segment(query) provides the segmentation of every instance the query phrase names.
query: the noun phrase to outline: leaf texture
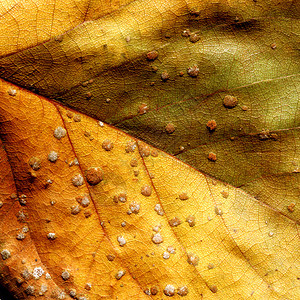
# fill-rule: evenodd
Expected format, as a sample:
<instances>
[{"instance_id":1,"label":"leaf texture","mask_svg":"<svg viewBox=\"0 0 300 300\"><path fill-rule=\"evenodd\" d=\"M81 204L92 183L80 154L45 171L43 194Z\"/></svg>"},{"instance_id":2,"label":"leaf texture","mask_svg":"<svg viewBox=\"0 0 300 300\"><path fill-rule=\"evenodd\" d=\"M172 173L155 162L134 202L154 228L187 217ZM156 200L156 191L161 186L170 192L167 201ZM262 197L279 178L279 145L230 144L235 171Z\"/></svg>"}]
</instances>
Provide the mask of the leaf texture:
<instances>
[{"instance_id":1,"label":"leaf texture","mask_svg":"<svg viewBox=\"0 0 300 300\"><path fill-rule=\"evenodd\" d=\"M3 164L3 187L5 191L1 213L6 221L1 222L2 231L6 233L1 242L1 251L8 250L11 256L0 262L6 276L3 281L6 285L8 280L26 269L32 272L34 267L40 267L51 275L51 280L46 282L48 289L44 297L60 297L76 290L77 294L92 299L141 299L155 297L148 290L157 287L159 297L167 297L164 293L165 286L172 285L177 293L182 286L189 288L185 299L232 299L253 297L257 299L267 298L276 299L288 298L296 299L299 289L297 277L299 246L298 226L296 222L238 189L211 178L188 166L167 154L131 137L115 128L70 110L2 81L1 86L1 133L16 185L16 190L7 164ZM39 280L30 279L17 286L12 280L9 287L18 294L22 289L29 299L28 286L34 287L33 295L37 296L45 279L44 273ZM29 230L24 241L17 240L15 236L24 225L16 214L21 208L24 212ZM96 184L98 176L91 177L87 174L98 167L102 172L102 180ZM55 162L49 161L49 154L53 150L59 155ZM77 197L87 197L89 206L83 205ZM13 200L11 194L17 190L18 198ZM31 254L21 250L34 247ZM57 134L57 128L64 132L63 137ZM55 233L55 239L49 238L48 233ZM70 276L63 280L65 270ZM120 279L115 278L123 274Z\"/></svg>"}]
</instances>

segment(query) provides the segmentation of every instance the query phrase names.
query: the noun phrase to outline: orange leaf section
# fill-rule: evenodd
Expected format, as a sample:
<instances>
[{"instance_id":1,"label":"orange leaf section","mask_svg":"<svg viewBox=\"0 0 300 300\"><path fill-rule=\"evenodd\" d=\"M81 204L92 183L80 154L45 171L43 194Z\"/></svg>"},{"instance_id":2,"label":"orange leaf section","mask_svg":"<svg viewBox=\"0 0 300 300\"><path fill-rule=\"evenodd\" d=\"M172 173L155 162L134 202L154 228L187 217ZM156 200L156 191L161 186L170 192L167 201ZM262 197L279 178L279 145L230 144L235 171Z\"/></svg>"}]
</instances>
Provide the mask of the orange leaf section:
<instances>
[{"instance_id":1,"label":"orange leaf section","mask_svg":"<svg viewBox=\"0 0 300 300\"><path fill-rule=\"evenodd\" d=\"M1 80L0 93L0 131L13 172L19 199L27 216L26 220L29 232L23 241L15 240L16 230L20 230L21 225L9 208L13 184L12 176L6 178L4 204L0 211L10 223L3 223L1 229L5 234L0 245L0 251L8 250L11 256L4 260L0 257L1 265L7 278L16 278L22 270L21 259L33 260L37 257L44 270L49 273L56 286L49 286L44 297L63 297L59 294L53 295L58 288L67 297L73 293L86 299L123 299L166 298L170 296L178 299L185 295L185 299L266 299L299 298L300 292L297 271L299 267L299 242L298 225L292 220L262 204L240 190L211 179L174 158L131 137L101 122L71 111L9 84ZM34 287L33 296L37 296L45 277L44 273L38 280L30 279L21 285L22 289L29 285ZM30 237L34 243L37 253L19 252ZM18 286L11 284L10 290L21 290ZM8 232L15 233L9 238Z\"/></svg>"},{"instance_id":2,"label":"orange leaf section","mask_svg":"<svg viewBox=\"0 0 300 300\"><path fill-rule=\"evenodd\" d=\"M1 183L0 188L0 230L1 234L0 239L1 254L0 267L1 280L16 297L21 298L23 294L28 295L33 291L42 298L45 293L50 290L57 295L61 295L62 291L57 286L50 276L48 268L42 262L31 238L28 225L26 221L28 216L26 210L20 204L17 198L16 190L12 173L5 151L1 142L0 151L0 179ZM30 283L39 278L39 289ZM26 201L24 197L22 201Z\"/></svg>"}]
</instances>

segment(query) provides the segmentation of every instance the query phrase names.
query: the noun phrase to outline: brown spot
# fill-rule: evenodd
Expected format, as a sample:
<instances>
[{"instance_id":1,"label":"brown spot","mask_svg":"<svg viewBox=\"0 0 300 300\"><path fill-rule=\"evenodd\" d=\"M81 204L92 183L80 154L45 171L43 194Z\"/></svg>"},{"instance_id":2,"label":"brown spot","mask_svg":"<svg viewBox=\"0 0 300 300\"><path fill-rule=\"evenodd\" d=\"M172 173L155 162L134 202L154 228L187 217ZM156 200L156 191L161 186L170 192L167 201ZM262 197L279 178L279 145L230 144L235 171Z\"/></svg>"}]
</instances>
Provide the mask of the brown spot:
<instances>
[{"instance_id":1,"label":"brown spot","mask_svg":"<svg viewBox=\"0 0 300 300\"><path fill-rule=\"evenodd\" d=\"M119 194L114 196L114 198L113 198L115 203L122 202L120 203L125 203L127 201L127 197L126 193L121 193Z\"/></svg>"},{"instance_id":2,"label":"brown spot","mask_svg":"<svg viewBox=\"0 0 300 300\"><path fill-rule=\"evenodd\" d=\"M185 76L184 75L184 72L182 70L181 73L180 71L178 75L181 77Z\"/></svg>"},{"instance_id":3,"label":"brown spot","mask_svg":"<svg viewBox=\"0 0 300 300\"><path fill-rule=\"evenodd\" d=\"M208 154L208 160L213 161L211 162L215 162L217 159L217 157L215 153L211 152Z\"/></svg>"},{"instance_id":4,"label":"brown spot","mask_svg":"<svg viewBox=\"0 0 300 300\"><path fill-rule=\"evenodd\" d=\"M155 84L155 82L153 80L151 83L150 81L150 86L154 86Z\"/></svg>"},{"instance_id":5,"label":"brown spot","mask_svg":"<svg viewBox=\"0 0 300 300\"><path fill-rule=\"evenodd\" d=\"M158 67L154 66L152 66L152 72L156 73L158 71Z\"/></svg>"},{"instance_id":6,"label":"brown spot","mask_svg":"<svg viewBox=\"0 0 300 300\"><path fill-rule=\"evenodd\" d=\"M156 157L158 157L158 151L155 149L154 148L151 152L151 156Z\"/></svg>"},{"instance_id":7,"label":"brown spot","mask_svg":"<svg viewBox=\"0 0 300 300\"><path fill-rule=\"evenodd\" d=\"M97 167L95 167L88 169L86 172L86 178L88 183L93 186L99 184L103 179L103 173L101 169Z\"/></svg>"},{"instance_id":8,"label":"brown spot","mask_svg":"<svg viewBox=\"0 0 300 300\"><path fill-rule=\"evenodd\" d=\"M133 167L137 167L138 166L138 162L136 158L133 158L130 163L130 166Z\"/></svg>"},{"instance_id":9,"label":"brown spot","mask_svg":"<svg viewBox=\"0 0 300 300\"><path fill-rule=\"evenodd\" d=\"M155 50L148 52L146 58L147 56L147 60L152 61L154 61L158 56L158 52Z\"/></svg>"},{"instance_id":10,"label":"brown spot","mask_svg":"<svg viewBox=\"0 0 300 300\"><path fill-rule=\"evenodd\" d=\"M81 122L81 116L79 114L75 114L73 118L74 121L77 122Z\"/></svg>"},{"instance_id":11,"label":"brown spot","mask_svg":"<svg viewBox=\"0 0 300 300\"><path fill-rule=\"evenodd\" d=\"M278 46L274 43L273 43L269 46L271 46L271 49L275 50L277 47Z\"/></svg>"},{"instance_id":12,"label":"brown spot","mask_svg":"<svg viewBox=\"0 0 300 300\"><path fill-rule=\"evenodd\" d=\"M85 138L86 137L90 137L91 135L91 133L86 131L84 133Z\"/></svg>"},{"instance_id":13,"label":"brown spot","mask_svg":"<svg viewBox=\"0 0 300 300\"><path fill-rule=\"evenodd\" d=\"M198 76L199 72L199 67L196 65L193 66L188 68L187 70L187 74L192 77L194 77L194 78Z\"/></svg>"},{"instance_id":14,"label":"brown spot","mask_svg":"<svg viewBox=\"0 0 300 300\"><path fill-rule=\"evenodd\" d=\"M92 285L90 284L92 283L86 283L85 288L87 290L91 290Z\"/></svg>"},{"instance_id":15,"label":"brown spot","mask_svg":"<svg viewBox=\"0 0 300 300\"><path fill-rule=\"evenodd\" d=\"M152 194L152 190L151 186L147 185L146 185L142 187L141 190L141 194L148 197L149 196Z\"/></svg>"},{"instance_id":16,"label":"brown spot","mask_svg":"<svg viewBox=\"0 0 300 300\"><path fill-rule=\"evenodd\" d=\"M227 95L224 97L223 104L226 108L234 108L238 103L238 99L236 97L229 95Z\"/></svg>"},{"instance_id":17,"label":"brown spot","mask_svg":"<svg viewBox=\"0 0 300 300\"><path fill-rule=\"evenodd\" d=\"M186 221L189 225L190 227L194 227L195 225L195 216L189 215L186 219Z\"/></svg>"},{"instance_id":18,"label":"brown spot","mask_svg":"<svg viewBox=\"0 0 300 300\"><path fill-rule=\"evenodd\" d=\"M80 209L79 205L75 205L71 207L71 214L76 215L81 211L81 207Z\"/></svg>"},{"instance_id":19,"label":"brown spot","mask_svg":"<svg viewBox=\"0 0 300 300\"><path fill-rule=\"evenodd\" d=\"M178 290L177 294L180 296L186 296L188 293L188 288L185 286L181 286L183 287L179 287Z\"/></svg>"},{"instance_id":20,"label":"brown spot","mask_svg":"<svg viewBox=\"0 0 300 300\"><path fill-rule=\"evenodd\" d=\"M175 130L175 126L171 123L168 123L165 128L165 130L168 134L172 134Z\"/></svg>"},{"instance_id":21,"label":"brown spot","mask_svg":"<svg viewBox=\"0 0 300 300\"><path fill-rule=\"evenodd\" d=\"M41 167L41 159L37 157L31 157L28 162L32 169L35 170L35 171L40 169Z\"/></svg>"},{"instance_id":22,"label":"brown spot","mask_svg":"<svg viewBox=\"0 0 300 300\"><path fill-rule=\"evenodd\" d=\"M222 191L221 193L224 198L228 198L229 194L228 191L224 191L226 190Z\"/></svg>"},{"instance_id":23,"label":"brown spot","mask_svg":"<svg viewBox=\"0 0 300 300\"><path fill-rule=\"evenodd\" d=\"M134 175L136 178L139 174L139 170L134 170Z\"/></svg>"},{"instance_id":24,"label":"brown spot","mask_svg":"<svg viewBox=\"0 0 300 300\"><path fill-rule=\"evenodd\" d=\"M161 78L163 81L167 81L170 77L170 74L169 76L168 72L164 71L163 73L162 71Z\"/></svg>"},{"instance_id":25,"label":"brown spot","mask_svg":"<svg viewBox=\"0 0 300 300\"><path fill-rule=\"evenodd\" d=\"M188 263L194 266L197 266L199 262L199 258L196 254L192 253L188 253L187 256L188 257L187 260Z\"/></svg>"},{"instance_id":26,"label":"brown spot","mask_svg":"<svg viewBox=\"0 0 300 300\"><path fill-rule=\"evenodd\" d=\"M142 115L143 114L147 113L149 109L147 104L144 104L144 103L139 106L138 114Z\"/></svg>"},{"instance_id":27,"label":"brown spot","mask_svg":"<svg viewBox=\"0 0 300 300\"><path fill-rule=\"evenodd\" d=\"M214 268L214 264L210 263L209 263L207 267L209 269L213 269Z\"/></svg>"},{"instance_id":28,"label":"brown spot","mask_svg":"<svg viewBox=\"0 0 300 300\"><path fill-rule=\"evenodd\" d=\"M248 106L244 105L240 108L244 111L247 111L248 110Z\"/></svg>"},{"instance_id":29,"label":"brown spot","mask_svg":"<svg viewBox=\"0 0 300 300\"><path fill-rule=\"evenodd\" d=\"M109 254L105 257L107 257L108 261L112 261L116 258L114 257L116 256Z\"/></svg>"},{"instance_id":30,"label":"brown spot","mask_svg":"<svg viewBox=\"0 0 300 300\"><path fill-rule=\"evenodd\" d=\"M291 203L291 204L287 206L288 211L290 212L294 212L295 208L295 203Z\"/></svg>"},{"instance_id":31,"label":"brown spot","mask_svg":"<svg viewBox=\"0 0 300 300\"><path fill-rule=\"evenodd\" d=\"M184 37L190 37L191 33L192 32L188 29L186 29L182 31L181 35Z\"/></svg>"},{"instance_id":32,"label":"brown spot","mask_svg":"<svg viewBox=\"0 0 300 300\"><path fill-rule=\"evenodd\" d=\"M69 110L66 114L68 118L71 118L69 119L73 118L73 115Z\"/></svg>"},{"instance_id":33,"label":"brown spot","mask_svg":"<svg viewBox=\"0 0 300 300\"><path fill-rule=\"evenodd\" d=\"M147 157L149 156L151 151L150 150L149 146L147 146L147 145L143 143L139 143L138 147L139 149L140 155L143 157Z\"/></svg>"},{"instance_id":34,"label":"brown spot","mask_svg":"<svg viewBox=\"0 0 300 300\"><path fill-rule=\"evenodd\" d=\"M125 151L126 153L130 153L135 151L137 145L136 142L131 140L132 141L127 142L126 146L125 147Z\"/></svg>"},{"instance_id":35,"label":"brown spot","mask_svg":"<svg viewBox=\"0 0 300 300\"><path fill-rule=\"evenodd\" d=\"M150 291L152 295L156 295L159 291L158 287L156 286L154 286L150 288Z\"/></svg>"},{"instance_id":36,"label":"brown spot","mask_svg":"<svg viewBox=\"0 0 300 300\"><path fill-rule=\"evenodd\" d=\"M111 151L113 149L114 145L111 141L112 140L107 139L105 140L104 140L102 144L102 148L107 151Z\"/></svg>"},{"instance_id":37,"label":"brown spot","mask_svg":"<svg viewBox=\"0 0 300 300\"><path fill-rule=\"evenodd\" d=\"M196 33L192 33L194 34L191 34L189 40L191 41L189 42L195 43L199 41L200 40L200 36Z\"/></svg>"},{"instance_id":38,"label":"brown spot","mask_svg":"<svg viewBox=\"0 0 300 300\"><path fill-rule=\"evenodd\" d=\"M182 193L179 195L179 199L183 201L190 199L189 198L187 194L188 193Z\"/></svg>"},{"instance_id":39,"label":"brown spot","mask_svg":"<svg viewBox=\"0 0 300 300\"><path fill-rule=\"evenodd\" d=\"M207 122L207 125L206 125L209 130L210 131L214 131L216 129L217 125L216 121L215 120L211 120Z\"/></svg>"},{"instance_id":40,"label":"brown spot","mask_svg":"<svg viewBox=\"0 0 300 300\"><path fill-rule=\"evenodd\" d=\"M217 293L218 290L216 285L213 285L209 287L210 289L213 293Z\"/></svg>"},{"instance_id":41,"label":"brown spot","mask_svg":"<svg viewBox=\"0 0 300 300\"><path fill-rule=\"evenodd\" d=\"M89 99L92 97L92 93L91 92L87 92L86 94L86 98Z\"/></svg>"},{"instance_id":42,"label":"brown spot","mask_svg":"<svg viewBox=\"0 0 300 300\"><path fill-rule=\"evenodd\" d=\"M92 214L91 211L85 211L84 214L85 218L89 218Z\"/></svg>"},{"instance_id":43,"label":"brown spot","mask_svg":"<svg viewBox=\"0 0 300 300\"><path fill-rule=\"evenodd\" d=\"M168 221L169 225L172 227L176 227L180 225L181 223L180 219L178 217L174 217L174 218Z\"/></svg>"}]
</instances>

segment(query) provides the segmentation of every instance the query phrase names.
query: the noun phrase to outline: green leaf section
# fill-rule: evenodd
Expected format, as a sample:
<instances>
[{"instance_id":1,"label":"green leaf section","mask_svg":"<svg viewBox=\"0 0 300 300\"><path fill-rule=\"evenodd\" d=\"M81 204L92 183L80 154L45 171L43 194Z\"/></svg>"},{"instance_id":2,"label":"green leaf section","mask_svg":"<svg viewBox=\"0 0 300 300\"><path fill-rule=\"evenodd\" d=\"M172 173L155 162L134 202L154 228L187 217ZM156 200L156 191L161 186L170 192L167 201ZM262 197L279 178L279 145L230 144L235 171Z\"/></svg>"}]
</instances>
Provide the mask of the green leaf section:
<instances>
[{"instance_id":1,"label":"green leaf section","mask_svg":"<svg viewBox=\"0 0 300 300\"><path fill-rule=\"evenodd\" d=\"M242 188L262 201L295 220L299 220L298 208L300 192L299 180L300 150L299 132L300 114L299 104L300 38L299 6L293 1L278 2L274 1L234 3L210 3L194 1L177 1L163 2L135 1L119 10L94 21L87 22L67 32L55 39L0 59L1 77L111 124L177 157L195 168L233 185ZM232 108L225 107L223 101L226 94L238 98L238 104ZM208 130L207 123L213 120L217 123L215 130ZM153 50L157 51L158 58L150 57ZM294 202L296 209L292 211L289 207ZM209 159L209 153L215 154L214 159ZM176 130L168 130L168 124Z\"/></svg>"}]
</instances>

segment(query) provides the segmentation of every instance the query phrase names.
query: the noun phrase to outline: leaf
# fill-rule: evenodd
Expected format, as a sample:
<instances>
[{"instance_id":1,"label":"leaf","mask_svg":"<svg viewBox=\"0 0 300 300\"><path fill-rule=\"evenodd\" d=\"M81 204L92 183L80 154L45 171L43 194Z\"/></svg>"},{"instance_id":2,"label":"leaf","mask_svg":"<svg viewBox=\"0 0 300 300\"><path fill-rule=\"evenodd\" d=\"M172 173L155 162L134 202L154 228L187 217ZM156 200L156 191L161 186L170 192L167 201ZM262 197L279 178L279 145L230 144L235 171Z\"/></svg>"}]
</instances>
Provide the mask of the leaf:
<instances>
[{"instance_id":1,"label":"leaf","mask_svg":"<svg viewBox=\"0 0 300 300\"><path fill-rule=\"evenodd\" d=\"M35 26L14 39L15 34L5 32L16 29L10 26L12 16L1 18L8 25L3 28L2 44L6 46L1 51L1 77L109 123L138 138L175 156L204 173L241 188L264 203L299 221L298 208L293 214L286 208L299 200L299 65L299 6L295 1L233 2L188 1L174 0L170 1L129 1L104 5L95 2L79 1L80 6L74 6L73 1L64 2L65 10L70 14L63 14L59 7L46 7L46 12L52 16L44 18L44 4L40 4L39 14ZM25 19L21 16L22 8L17 6L12 9L14 22L28 27ZM224 107L223 100L227 94L238 98L238 105L231 109ZM211 120L216 120L216 130L209 131L206 125ZM216 154L217 161L212 162L207 159L210 152ZM174 125L175 132L169 134L166 129L167 124ZM194 74L188 75L189 69L195 67ZM39 18L47 20L39 24ZM167 76L163 81L161 75Z\"/></svg>"},{"instance_id":2,"label":"leaf","mask_svg":"<svg viewBox=\"0 0 300 300\"><path fill-rule=\"evenodd\" d=\"M235 2L183 1L113 1L107 2L77 0L51 3L5 1L0 8L0 76L6 80L0 83L0 132L4 145L1 155L1 216L0 258L1 282L18 298L38 297L39 293L61 299L76 291L78 298L140 299L152 297L156 286L160 299L173 292L171 286L182 295L188 287L187 299L243 299L252 297L259 299L299 299L298 268L299 244L298 240L299 206L299 6L296 1ZM40 279L24 279L24 270L39 277L40 267L44 272ZM81 112L77 113L60 105L57 100ZM168 246L176 247L176 255L167 251ZM100 119L103 125L81 113ZM20 239L24 227L31 229ZM48 271L52 279L45 279ZM131 152L136 144L139 149Z\"/></svg>"},{"instance_id":3,"label":"leaf","mask_svg":"<svg viewBox=\"0 0 300 300\"><path fill-rule=\"evenodd\" d=\"M297 298L299 291L298 271L299 261L298 224L238 189L214 180L161 151L151 147L106 124L100 123L84 115L73 112L47 100L2 81L0 89L1 134L13 175L3 152L1 196L3 204L1 211L1 231L6 234L0 238L2 258L9 251L10 256L1 262L2 281L17 297L37 295L48 287L44 297L55 297L59 299L73 291L93 299L105 298L136 299L148 298L148 289L159 290L158 295L163 298L163 290L170 285L177 289L183 286L188 288L187 299L212 299L216 298L227 299L254 297L260 299ZM38 273L36 267L45 272L39 279L20 278L20 274ZM23 240L17 240L16 236L25 227L30 229ZM51 276L51 280L45 278L47 271ZM17 284L15 280L23 280Z\"/></svg>"}]
</instances>

